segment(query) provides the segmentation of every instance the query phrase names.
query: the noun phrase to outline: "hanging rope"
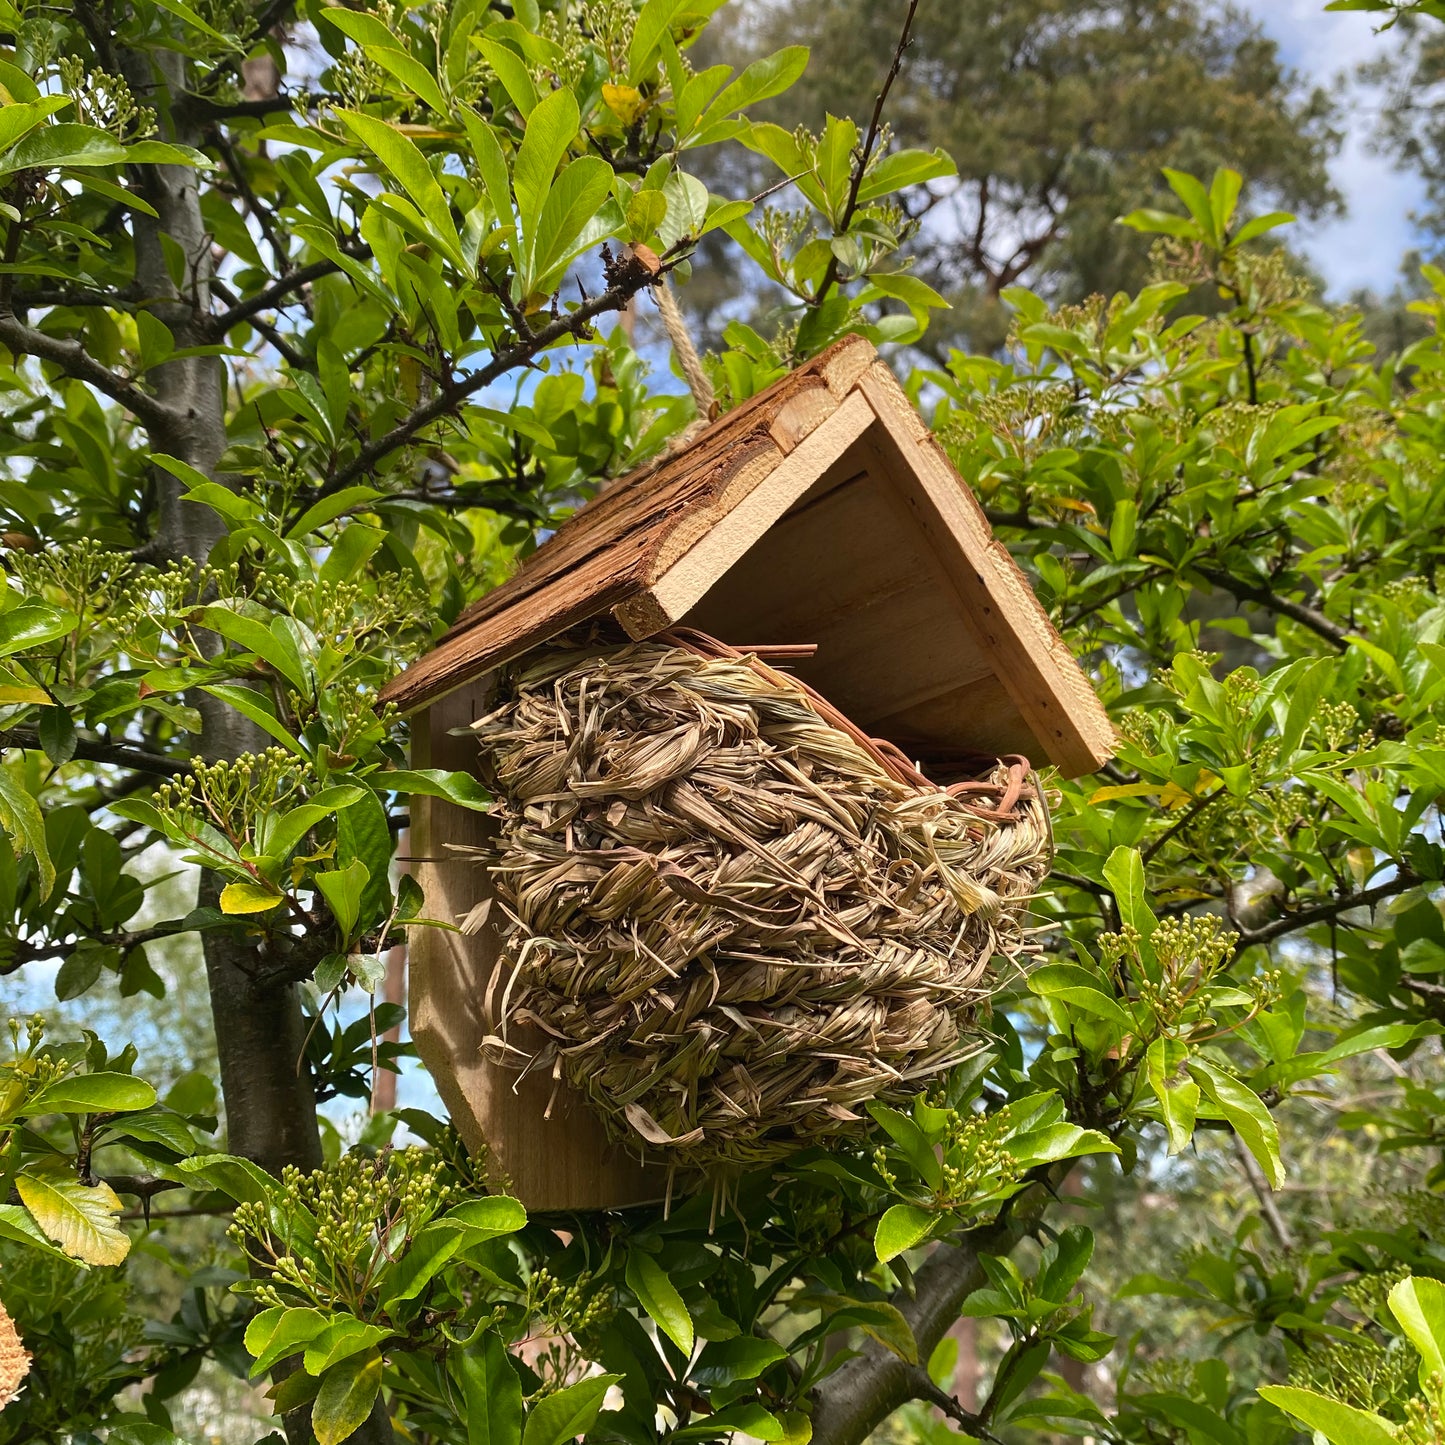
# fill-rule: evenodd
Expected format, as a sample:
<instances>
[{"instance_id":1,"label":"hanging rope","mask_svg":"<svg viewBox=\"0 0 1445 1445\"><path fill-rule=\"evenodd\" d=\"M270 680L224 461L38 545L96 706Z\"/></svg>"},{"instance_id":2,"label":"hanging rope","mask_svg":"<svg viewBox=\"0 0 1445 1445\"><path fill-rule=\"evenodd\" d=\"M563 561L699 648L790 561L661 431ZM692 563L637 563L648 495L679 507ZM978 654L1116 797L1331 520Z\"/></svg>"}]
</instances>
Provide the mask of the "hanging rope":
<instances>
[{"instance_id":1,"label":"hanging rope","mask_svg":"<svg viewBox=\"0 0 1445 1445\"><path fill-rule=\"evenodd\" d=\"M655 285L654 292L665 329L681 370L694 399L700 420L705 423L714 420L717 414L717 404L715 392L691 337L684 317L669 282L662 276Z\"/></svg>"}]
</instances>

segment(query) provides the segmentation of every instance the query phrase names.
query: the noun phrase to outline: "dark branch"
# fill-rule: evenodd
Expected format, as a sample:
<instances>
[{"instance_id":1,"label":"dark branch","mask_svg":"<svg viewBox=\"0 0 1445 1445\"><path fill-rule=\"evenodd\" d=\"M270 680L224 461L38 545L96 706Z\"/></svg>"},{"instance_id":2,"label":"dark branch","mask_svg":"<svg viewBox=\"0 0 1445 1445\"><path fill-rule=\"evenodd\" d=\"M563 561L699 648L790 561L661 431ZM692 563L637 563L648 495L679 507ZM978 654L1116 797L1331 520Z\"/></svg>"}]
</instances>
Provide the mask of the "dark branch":
<instances>
[{"instance_id":1,"label":"dark branch","mask_svg":"<svg viewBox=\"0 0 1445 1445\"><path fill-rule=\"evenodd\" d=\"M272 346L294 370L313 370L310 362L270 323L261 319L257 314L249 318L249 324ZM227 306L237 304L237 298L224 283L213 279L210 288Z\"/></svg>"},{"instance_id":2,"label":"dark branch","mask_svg":"<svg viewBox=\"0 0 1445 1445\"><path fill-rule=\"evenodd\" d=\"M316 280L335 273L342 268L335 262L326 258L300 267L275 281L252 296L240 301L225 312L205 320L204 329L212 337L222 337L240 323L248 321L259 313L277 308L290 296ZM340 247L344 255L360 261L371 255L370 248L359 243Z\"/></svg>"},{"instance_id":3,"label":"dark branch","mask_svg":"<svg viewBox=\"0 0 1445 1445\"><path fill-rule=\"evenodd\" d=\"M983 1254L1005 1255L1034 1229L1036 1220L1072 1167L1072 1161L1051 1168L1046 1176L1012 1202L1003 1220L967 1233L958 1244L939 1243L916 1273L912 1295L899 1290L892 1301L906 1319L914 1335L920 1359L927 1359L948 1329L956 1322L965 1299L987 1281L978 1257ZM860 1445L890 1414L911 1399L937 1400L922 1390L927 1374L873 1341L819 1385L812 1419L814 1445Z\"/></svg>"},{"instance_id":4,"label":"dark branch","mask_svg":"<svg viewBox=\"0 0 1445 1445\"><path fill-rule=\"evenodd\" d=\"M1369 907L1408 891L1419 883L1420 879L1407 869L1399 868L1395 878L1387 882L1285 915L1262 927L1252 930L1239 930L1239 945L1243 947L1263 943L1321 922L1327 922L1355 909Z\"/></svg>"},{"instance_id":5,"label":"dark branch","mask_svg":"<svg viewBox=\"0 0 1445 1445\"><path fill-rule=\"evenodd\" d=\"M590 330L590 322L608 312L622 310L632 296L654 282L654 277L639 267L595 297L531 333L528 338L495 355L487 365L440 388L430 400L415 409L384 435L366 444L352 462L330 477L316 495L321 498L332 494L370 473L382 458L408 443L416 434L453 411L466 398L531 360L549 345L568 336L580 337Z\"/></svg>"},{"instance_id":6,"label":"dark branch","mask_svg":"<svg viewBox=\"0 0 1445 1445\"><path fill-rule=\"evenodd\" d=\"M73 757L77 760L102 764L168 777L178 776L191 771L191 763L135 747L82 739L77 744ZM43 751L38 733L31 729L11 728L0 730L0 748L17 747L29 751Z\"/></svg>"},{"instance_id":7,"label":"dark branch","mask_svg":"<svg viewBox=\"0 0 1445 1445\"><path fill-rule=\"evenodd\" d=\"M50 336L21 322L13 313L0 315L0 341L17 356L28 355L56 365L68 376L88 384L119 403L149 427L161 427L172 421L169 410L154 397L142 391L133 383L113 372L89 355L80 342Z\"/></svg>"},{"instance_id":8,"label":"dark branch","mask_svg":"<svg viewBox=\"0 0 1445 1445\"><path fill-rule=\"evenodd\" d=\"M1348 647L1348 632L1316 609L1280 596L1267 586L1251 583L1222 570L1198 566L1193 569L1213 586L1229 593L1238 600L1252 603L1270 612L1290 619L1307 628L1342 652Z\"/></svg>"},{"instance_id":9,"label":"dark branch","mask_svg":"<svg viewBox=\"0 0 1445 1445\"><path fill-rule=\"evenodd\" d=\"M1188 806L1176 822L1150 844L1141 855L1141 861L1147 865L1170 840L1188 828L1201 813L1228 790L1221 787L1212 792L1196 799Z\"/></svg>"}]
</instances>

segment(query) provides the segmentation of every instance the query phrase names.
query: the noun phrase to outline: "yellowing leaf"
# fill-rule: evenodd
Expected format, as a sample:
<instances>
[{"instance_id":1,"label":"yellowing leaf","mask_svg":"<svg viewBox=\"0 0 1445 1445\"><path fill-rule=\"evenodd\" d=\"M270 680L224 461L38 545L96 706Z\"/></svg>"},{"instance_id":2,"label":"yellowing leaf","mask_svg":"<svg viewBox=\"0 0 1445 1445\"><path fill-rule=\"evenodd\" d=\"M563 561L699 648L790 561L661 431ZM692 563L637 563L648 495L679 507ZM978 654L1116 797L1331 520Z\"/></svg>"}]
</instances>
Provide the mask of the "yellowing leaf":
<instances>
[{"instance_id":1,"label":"yellowing leaf","mask_svg":"<svg viewBox=\"0 0 1445 1445\"><path fill-rule=\"evenodd\" d=\"M117 1265L126 1258L131 1242L116 1222L122 1205L109 1185L102 1183L92 1186L83 1185L65 1170L49 1170L18 1175L15 1183L23 1204L41 1230L71 1257L92 1265Z\"/></svg>"},{"instance_id":2,"label":"yellowing leaf","mask_svg":"<svg viewBox=\"0 0 1445 1445\"><path fill-rule=\"evenodd\" d=\"M282 894L251 882L232 882L223 889L219 900L222 911L228 914L249 914L269 911L283 902Z\"/></svg>"},{"instance_id":3,"label":"yellowing leaf","mask_svg":"<svg viewBox=\"0 0 1445 1445\"><path fill-rule=\"evenodd\" d=\"M379 1391L383 1372L383 1361L379 1351L372 1349L365 1353L351 1356L328 1369L322 1377L313 1411L312 1426L319 1445L338 1445L354 1433L369 1417Z\"/></svg>"},{"instance_id":4,"label":"yellowing leaf","mask_svg":"<svg viewBox=\"0 0 1445 1445\"><path fill-rule=\"evenodd\" d=\"M605 83L602 88L602 95L605 105L624 126L632 126L646 113L649 103L635 86Z\"/></svg>"}]
</instances>

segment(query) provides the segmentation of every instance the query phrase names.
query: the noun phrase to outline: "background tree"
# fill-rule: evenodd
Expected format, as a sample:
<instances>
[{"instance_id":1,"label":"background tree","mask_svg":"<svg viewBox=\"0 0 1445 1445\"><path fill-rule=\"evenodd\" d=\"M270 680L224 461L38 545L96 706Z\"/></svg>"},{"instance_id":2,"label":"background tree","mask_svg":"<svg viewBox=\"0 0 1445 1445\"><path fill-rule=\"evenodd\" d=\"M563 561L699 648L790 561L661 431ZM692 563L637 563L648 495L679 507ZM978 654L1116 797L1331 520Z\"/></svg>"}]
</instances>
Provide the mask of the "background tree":
<instances>
[{"instance_id":1,"label":"background tree","mask_svg":"<svg viewBox=\"0 0 1445 1445\"><path fill-rule=\"evenodd\" d=\"M1170 201L1129 219L1153 249L1144 289L1062 308L1013 288L1014 336L1000 356L957 354L909 383L1118 716L1123 746L1106 774L1058 789L1058 867L1040 907L1042 962L1001 994L986 1051L904 1110L875 1109L870 1135L741 1180L725 1210L706 1191L662 1211L530 1219L440 1121L414 1109L373 1119L344 1152L318 1110L398 1061L375 990L385 951L427 905L390 867L409 792L486 806L471 778L405 770L402 726L371 707L377 685L595 482L654 454L691 415L598 320L683 264L708 229L724 229L788 308L766 331L731 325L711 370L726 405L851 327L914 345L938 298L898 261L908 187L941 181L952 162L837 118L801 135L745 114L802 73L797 50L719 72L689 66L711 3L189 10L170 0L103 11L4 10L0 329L12 402L0 430L7 580L0 598L4 976L44 978L72 1002L157 991L156 947L205 956L225 1109L193 1074L154 1085L124 1038L17 1021L0 1083L0 1293L34 1359L22 1394L0 1412L0 1440L196 1438L199 1379L263 1376L287 1437L524 1445L759 1439L845 1445L882 1426L1018 1441L1067 1431L1120 1441L1294 1441L1303 1411L1339 1406L1430 1429L1433 1334L1417 1327L1439 1273L1440 1008L1445 986L1438 702L1445 688L1437 573L1445 530L1440 387L1445 278L1429 272L1428 335L1399 362L1373 360L1355 318L1320 307L1285 256L1260 249L1283 218L1239 214L1240 176L1169 174ZM1090 1209L1148 1210L1121 1175L1194 1188L1229 1169L1253 1199L1238 1234L1133 1284L1166 1297L1130 1351L1098 1326ZM1324 1118L1358 1130L1385 1195L1377 1212L1282 1208L1271 1193L1314 1148ZM707 193L688 153L735 138L793 184L795 211ZM954 1394L947 1336L962 1316L978 1322L973 1398ZM171 905L141 851L197 861L200 895ZM1216 1319L1259 1342L1218 1361L1201 1333ZM280 84L241 85L269 56ZM265 1432L232 1410L234 1439Z\"/></svg>"},{"instance_id":2,"label":"background tree","mask_svg":"<svg viewBox=\"0 0 1445 1445\"><path fill-rule=\"evenodd\" d=\"M1161 169L1172 166L1203 175L1226 163L1246 174L1256 201L1315 217L1340 207L1326 167L1339 142L1336 106L1321 87L1312 88L1286 66L1258 23L1230 5L1192 0L1150 0L1125 5L1059 0L997 4L964 0L948 7L921 7L914 56L889 101L888 120L901 142L948 153L959 173L911 194L904 204L920 229L910 242L921 276L943 293L955 308L931 329L928 345L940 359L952 342L989 350L1008 327L1000 293L1020 280L1060 302L1139 286L1147 271L1147 246L1119 233L1116 217L1164 197ZM705 43L722 55L767 51L787 42L807 44L813 60L801 81L760 112L785 127L821 125L825 113L866 116L876 91L878 64L896 34L895 8L856 0L808 0L788 6L755 0L724 12ZM714 243L705 250L711 264L685 297L713 326L734 308L739 279ZM712 161L733 185L748 185L759 171L727 148Z\"/></svg>"}]
</instances>

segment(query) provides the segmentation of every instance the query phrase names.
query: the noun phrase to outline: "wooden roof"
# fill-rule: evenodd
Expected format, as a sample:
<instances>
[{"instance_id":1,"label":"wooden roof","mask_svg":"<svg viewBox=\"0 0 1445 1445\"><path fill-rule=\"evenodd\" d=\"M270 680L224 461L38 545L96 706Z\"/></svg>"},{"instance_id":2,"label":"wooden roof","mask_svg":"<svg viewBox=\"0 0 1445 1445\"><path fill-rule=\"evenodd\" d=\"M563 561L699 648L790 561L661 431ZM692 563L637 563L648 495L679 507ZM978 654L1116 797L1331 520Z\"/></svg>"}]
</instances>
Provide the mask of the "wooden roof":
<instances>
[{"instance_id":1,"label":"wooden roof","mask_svg":"<svg viewBox=\"0 0 1445 1445\"><path fill-rule=\"evenodd\" d=\"M1004 546L995 541L979 506L868 341L849 336L706 428L687 447L616 482L575 514L505 582L468 608L433 649L387 685L381 697L410 712L582 622L610 612L631 637L643 639L680 620L700 626L737 645L819 641L812 633L831 629L839 638L810 681L865 726L919 750L1022 751L1071 775L1093 770L1113 752L1113 732L1092 690ZM810 635L768 637L756 632L802 628Z\"/></svg>"}]
</instances>

